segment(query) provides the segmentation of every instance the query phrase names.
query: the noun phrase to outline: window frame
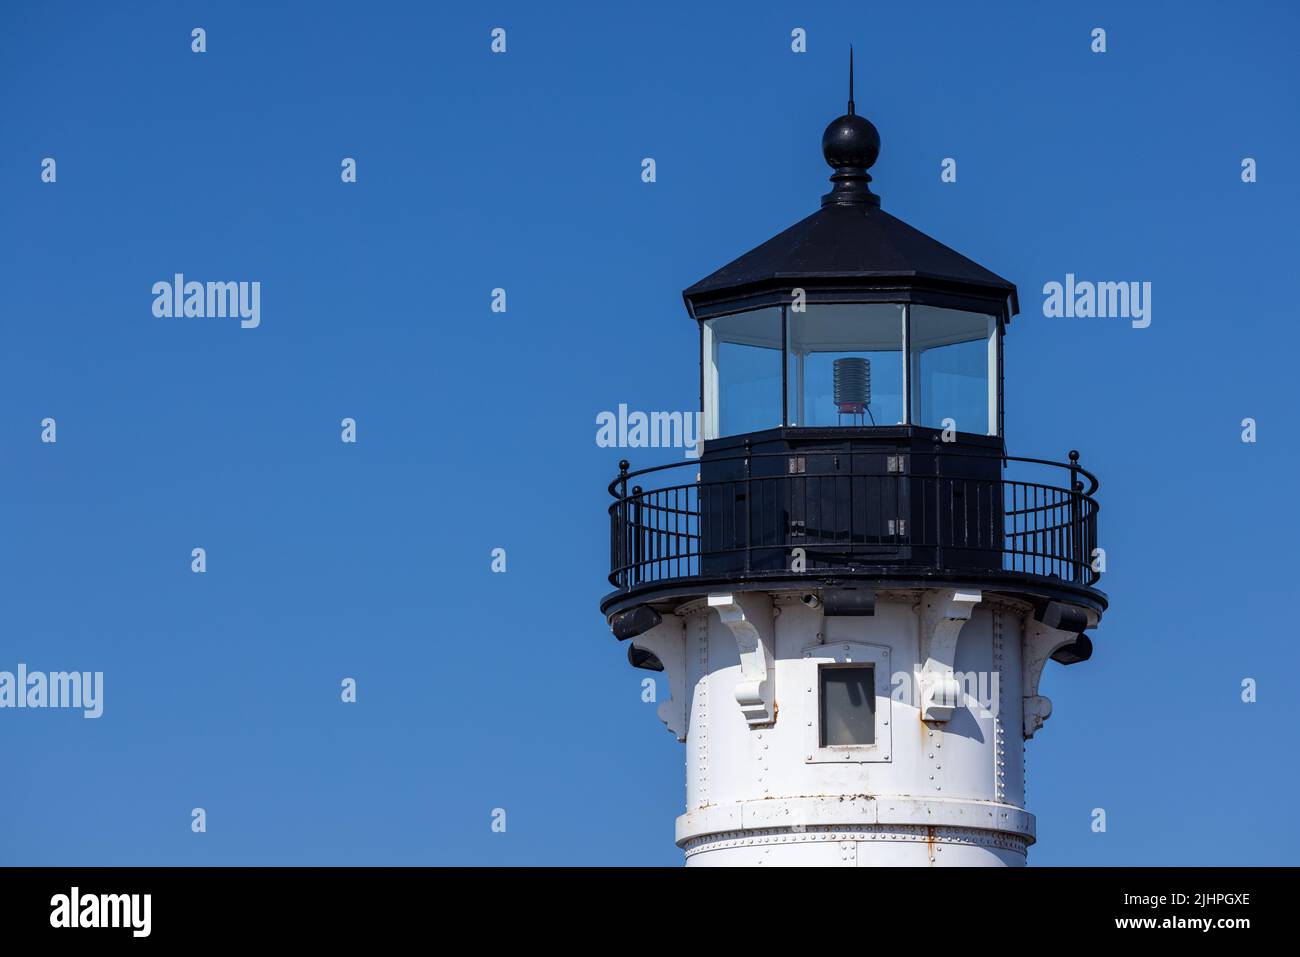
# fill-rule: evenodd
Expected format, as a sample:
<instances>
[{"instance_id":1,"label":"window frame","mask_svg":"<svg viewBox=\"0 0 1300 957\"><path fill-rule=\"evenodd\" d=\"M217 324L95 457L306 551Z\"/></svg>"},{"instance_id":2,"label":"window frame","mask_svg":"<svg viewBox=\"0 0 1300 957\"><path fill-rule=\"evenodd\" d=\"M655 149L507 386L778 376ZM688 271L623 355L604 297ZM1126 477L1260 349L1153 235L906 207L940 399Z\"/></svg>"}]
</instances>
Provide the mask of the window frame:
<instances>
[{"instance_id":1,"label":"window frame","mask_svg":"<svg viewBox=\"0 0 1300 957\"><path fill-rule=\"evenodd\" d=\"M890 647L855 641L829 641L824 644L808 646L802 652L804 699L805 763L883 763L892 761L892 706L890 660ZM846 665L872 667L876 699L874 714L874 742L869 745L860 744L821 746L821 668Z\"/></svg>"}]
</instances>

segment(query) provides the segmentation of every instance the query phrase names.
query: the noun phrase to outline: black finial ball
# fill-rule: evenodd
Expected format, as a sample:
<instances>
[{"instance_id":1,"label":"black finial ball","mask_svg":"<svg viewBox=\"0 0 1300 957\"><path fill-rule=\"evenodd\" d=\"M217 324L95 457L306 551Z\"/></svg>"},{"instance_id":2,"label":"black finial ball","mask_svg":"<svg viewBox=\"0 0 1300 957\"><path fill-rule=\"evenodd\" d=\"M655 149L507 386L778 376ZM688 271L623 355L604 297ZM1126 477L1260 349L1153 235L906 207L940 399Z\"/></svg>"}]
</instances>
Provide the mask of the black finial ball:
<instances>
[{"instance_id":1,"label":"black finial ball","mask_svg":"<svg viewBox=\"0 0 1300 957\"><path fill-rule=\"evenodd\" d=\"M827 163L833 168L870 168L878 157L880 149L880 136L874 125L862 115L846 114L832 121L825 130L822 141L822 150Z\"/></svg>"}]
</instances>

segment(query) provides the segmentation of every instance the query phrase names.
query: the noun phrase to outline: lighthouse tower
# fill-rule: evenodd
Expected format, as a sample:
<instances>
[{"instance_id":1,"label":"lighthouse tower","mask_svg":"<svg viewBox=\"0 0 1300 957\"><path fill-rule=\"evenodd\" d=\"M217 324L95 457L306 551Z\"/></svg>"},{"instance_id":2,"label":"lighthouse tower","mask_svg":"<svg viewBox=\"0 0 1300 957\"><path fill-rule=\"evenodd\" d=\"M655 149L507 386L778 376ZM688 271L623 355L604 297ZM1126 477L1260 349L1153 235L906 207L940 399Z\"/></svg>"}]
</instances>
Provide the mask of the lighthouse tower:
<instances>
[{"instance_id":1,"label":"lighthouse tower","mask_svg":"<svg viewBox=\"0 0 1300 957\"><path fill-rule=\"evenodd\" d=\"M1026 809L1024 750L1053 710L1038 688L1047 662L1086 662L1107 598L1098 590L1097 481L1070 451L1066 462L1008 456L1003 429L1003 341L1018 305L1014 285L882 210L868 172L881 148L876 127L854 111L851 81L848 111L828 125L821 144L834 184L817 211L684 291L685 307L700 329L703 450L698 460L621 469L611 484L611 591L600 605L633 666L665 673L670 694L658 715L685 747L686 801L675 835L689 865L1021 865L1035 839L1034 816Z\"/></svg>"}]
</instances>

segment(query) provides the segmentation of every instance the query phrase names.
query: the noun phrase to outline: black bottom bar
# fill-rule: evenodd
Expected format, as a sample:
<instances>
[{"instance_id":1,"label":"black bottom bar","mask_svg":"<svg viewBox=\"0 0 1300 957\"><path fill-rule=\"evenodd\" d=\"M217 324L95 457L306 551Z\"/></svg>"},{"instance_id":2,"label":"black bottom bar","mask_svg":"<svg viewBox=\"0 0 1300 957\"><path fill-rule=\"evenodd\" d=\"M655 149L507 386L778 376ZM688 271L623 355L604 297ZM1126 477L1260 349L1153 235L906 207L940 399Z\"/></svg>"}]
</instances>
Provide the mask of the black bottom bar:
<instances>
[{"instance_id":1,"label":"black bottom bar","mask_svg":"<svg viewBox=\"0 0 1300 957\"><path fill-rule=\"evenodd\" d=\"M1028 942L1027 933L1044 933L1043 942L1106 936L1184 940L1194 936L1231 946L1253 932L1286 933L1296 920L1288 900L1297 875L1293 869L1156 869L872 870L815 876L795 869L767 873L759 880L727 870L158 868L13 868L0 870L0 922L7 945L24 939L96 947L147 939L173 943L318 942L328 945L416 940L453 946L468 931L482 944L516 938L542 948L609 929L611 947L639 933L656 935L686 920L694 951L701 935L756 932L762 940L779 927L842 941L869 927L873 941L881 934L946 941L945 952L981 951Z\"/></svg>"}]
</instances>

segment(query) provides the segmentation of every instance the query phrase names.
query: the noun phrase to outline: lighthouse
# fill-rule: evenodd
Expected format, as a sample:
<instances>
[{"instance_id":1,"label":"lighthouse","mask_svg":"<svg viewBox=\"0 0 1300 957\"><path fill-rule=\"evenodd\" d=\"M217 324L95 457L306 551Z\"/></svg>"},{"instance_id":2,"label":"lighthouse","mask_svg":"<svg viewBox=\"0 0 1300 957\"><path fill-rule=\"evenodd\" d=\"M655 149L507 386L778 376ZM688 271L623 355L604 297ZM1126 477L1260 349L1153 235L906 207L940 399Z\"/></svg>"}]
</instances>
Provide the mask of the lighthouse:
<instances>
[{"instance_id":1,"label":"lighthouse","mask_svg":"<svg viewBox=\"0 0 1300 957\"><path fill-rule=\"evenodd\" d=\"M1010 456L1003 428L1003 344L1018 310L1016 286L883 210L869 171L881 150L878 129L854 109L851 69L848 111L828 124L821 144L833 184L814 213L684 290L686 311L699 328L702 450L698 460L620 465L610 486L611 570L601 609L632 666L661 673L668 687L657 714L685 749L685 805L674 834L689 866L1022 866L1035 839L1035 818L1026 806L1025 747L1053 713L1039 686L1046 667L1087 662L1107 599L1097 586L1103 564L1097 542L1098 482L1072 450L1062 460Z\"/></svg>"}]
</instances>

